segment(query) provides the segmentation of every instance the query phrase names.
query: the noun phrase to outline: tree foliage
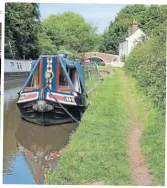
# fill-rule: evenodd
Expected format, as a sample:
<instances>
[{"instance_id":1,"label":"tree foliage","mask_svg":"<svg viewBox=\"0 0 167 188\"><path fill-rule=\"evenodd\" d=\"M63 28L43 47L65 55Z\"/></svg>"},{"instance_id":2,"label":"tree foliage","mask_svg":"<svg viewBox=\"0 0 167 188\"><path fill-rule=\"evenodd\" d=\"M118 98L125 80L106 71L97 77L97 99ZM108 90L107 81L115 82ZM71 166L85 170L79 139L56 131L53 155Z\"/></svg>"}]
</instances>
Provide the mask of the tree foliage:
<instances>
[{"instance_id":1,"label":"tree foliage","mask_svg":"<svg viewBox=\"0 0 167 188\"><path fill-rule=\"evenodd\" d=\"M74 54L89 51L95 48L98 37L98 36L99 35L95 34L95 29L90 24L86 23L84 19L79 15L75 13L71 12L67 11L69 12L64 12L63 14L51 15L41 23L41 30L38 36L39 40L39 48L41 53L54 54L56 53L67 52L74 55Z\"/></svg>"},{"instance_id":2,"label":"tree foliage","mask_svg":"<svg viewBox=\"0 0 167 188\"><path fill-rule=\"evenodd\" d=\"M127 6L119 12L114 21L115 22L111 22L109 26L104 33L103 38L103 42L100 48L100 51L107 53L118 54L118 50L119 44L120 43L124 41L128 34L128 29L130 25L131 25L133 20L137 20L138 21L142 14L146 11L146 7L143 5L135 5L131 6L129 5Z\"/></svg>"},{"instance_id":3,"label":"tree foliage","mask_svg":"<svg viewBox=\"0 0 167 188\"><path fill-rule=\"evenodd\" d=\"M147 95L151 96L158 109L165 113L166 90L165 81L166 83L166 35L167 13L167 6L165 5L157 6L159 5L152 5L147 8L145 12L141 17L140 22L140 26L145 32L149 38L143 44L138 46L137 48L133 50L125 62L125 69L129 72L138 80L139 84L143 89Z\"/></svg>"},{"instance_id":4,"label":"tree foliage","mask_svg":"<svg viewBox=\"0 0 167 188\"><path fill-rule=\"evenodd\" d=\"M143 15L141 16L140 21L140 26L147 35L147 36L152 37L163 34L162 28L162 26L164 30L164 27L167 23L167 5L152 5L148 7L147 8Z\"/></svg>"},{"instance_id":5,"label":"tree foliage","mask_svg":"<svg viewBox=\"0 0 167 188\"><path fill-rule=\"evenodd\" d=\"M128 5L119 12L115 19L113 23L111 21L111 23L105 32L104 32L102 45L100 47L100 51L108 53L118 54L119 44L120 43L124 41L128 34L128 29L131 25L133 20L136 20L138 23L139 28L140 28L146 33L147 37L153 37L158 35L159 36L163 34L164 27L167 23L167 6L165 5L153 5L149 6L143 5Z\"/></svg>"},{"instance_id":6,"label":"tree foliage","mask_svg":"<svg viewBox=\"0 0 167 188\"><path fill-rule=\"evenodd\" d=\"M5 12L5 58L9 58L22 59L24 55L26 59L32 58L32 59L37 57L38 55L38 50L37 46L38 42L37 35L39 27L40 21L39 5L35 3L6 3Z\"/></svg>"}]
</instances>

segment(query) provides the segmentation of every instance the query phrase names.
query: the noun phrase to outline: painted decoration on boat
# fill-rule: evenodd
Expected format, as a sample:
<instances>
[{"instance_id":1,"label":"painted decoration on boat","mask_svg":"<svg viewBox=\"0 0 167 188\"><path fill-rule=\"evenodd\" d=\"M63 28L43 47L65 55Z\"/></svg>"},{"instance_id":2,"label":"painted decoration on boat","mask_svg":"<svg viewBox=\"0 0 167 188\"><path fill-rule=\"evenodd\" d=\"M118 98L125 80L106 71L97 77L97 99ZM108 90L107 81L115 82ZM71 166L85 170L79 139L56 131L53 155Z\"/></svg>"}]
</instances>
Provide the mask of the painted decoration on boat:
<instances>
[{"instance_id":1,"label":"painted decoration on boat","mask_svg":"<svg viewBox=\"0 0 167 188\"><path fill-rule=\"evenodd\" d=\"M52 71L52 58L47 58L47 69L45 75L46 81L49 88L52 89L52 80L54 76L54 75Z\"/></svg>"},{"instance_id":2,"label":"painted decoration on boat","mask_svg":"<svg viewBox=\"0 0 167 188\"><path fill-rule=\"evenodd\" d=\"M25 102L26 102L38 99L39 93L37 92L32 92L30 93L25 93L21 94L21 95L18 102L20 103Z\"/></svg>"},{"instance_id":3,"label":"painted decoration on boat","mask_svg":"<svg viewBox=\"0 0 167 188\"><path fill-rule=\"evenodd\" d=\"M33 63L30 73L21 90L19 93L17 104L20 111L23 119L35 123L43 125L58 124L73 121L79 122L82 116L88 105L88 101L87 100L89 92L100 83L100 78L98 69L96 64L73 61L68 58L63 57L58 55L44 55L39 57L37 61Z\"/></svg>"}]
</instances>

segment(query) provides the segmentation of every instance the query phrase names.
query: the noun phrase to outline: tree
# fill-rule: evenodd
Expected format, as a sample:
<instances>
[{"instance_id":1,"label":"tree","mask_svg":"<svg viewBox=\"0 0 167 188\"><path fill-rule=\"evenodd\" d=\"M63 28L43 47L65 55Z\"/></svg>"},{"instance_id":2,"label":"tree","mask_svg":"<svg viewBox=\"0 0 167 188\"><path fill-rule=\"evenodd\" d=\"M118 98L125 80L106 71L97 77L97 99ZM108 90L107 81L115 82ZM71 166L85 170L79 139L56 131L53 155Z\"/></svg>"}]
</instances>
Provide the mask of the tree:
<instances>
[{"instance_id":1,"label":"tree","mask_svg":"<svg viewBox=\"0 0 167 188\"><path fill-rule=\"evenodd\" d=\"M95 28L90 25L90 24L86 23L84 19L78 14L71 12L67 11L69 12L64 12L63 14L51 15L41 23L41 30L39 35L40 51L43 52L48 53L52 47L50 46L54 46L54 49L51 49L52 53L56 53L63 52L63 50L73 55L77 53L86 52L91 50L94 49L97 43L97 39L98 37L96 33L95 35ZM41 42L44 40L45 40L47 41L48 47L46 47L46 43Z\"/></svg>"},{"instance_id":2,"label":"tree","mask_svg":"<svg viewBox=\"0 0 167 188\"><path fill-rule=\"evenodd\" d=\"M100 47L100 51L108 53L118 54L119 44L119 43L123 42L128 35L128 29L131 25L133 20L136 20L138 24L139 28L140 28L145 32L148 37L160 36L163 35L164 30L166 25L167 25L167 6L165 5L153 5L149 6L141 5L128 5L119 12L115 19L113 23L111 22L109 26L106 30L103 35L103 41L101 46Z\"/></svg>"},{"instance_id":3,"label":"tree","mask_svg":"<svg viewBox=\"0 0 167 188\"><path fill-rule=\"evenodd\" d=\"M7 3L5 9L5 58L13 58L22 59L24 55L26 59L32 58L36 58L39 54L38 53L38 42L37 35L39 27L40 21L39 5L36 3Z\"/></svg>"},{"instance_id":4,"label":"tree","mask_svg":"<svg viewBox=\"0 0 167 188\"><path fill-rule=\"evenodd\" d=\"M129 5L127 6L119 12L114 21L113 23L112 20L109 26L104 33L103 38L103 43L101 47L100 46L100 51L107 53L118 54L119 43L123 42L126 37L127 37L128 33L128 29L131 25L133 20L135 20L139 21L142 14L146 11L146 7L143 5L132 5L134 6Z\"/></svg>"},{"instance_id":5,"label":"tree","mask_svg":"<svg viewBox=\"0 0 167 188\"><path fill-rule=\"evenodd\" d=\"M152 5L148 7L146 12L141 17L140 23L141 22L140 26L143 30L149 37L153 37L158 35L159 37L163 32L163 27L164 29L167 24L167 5Z\"/></svg>"}]
</instances>

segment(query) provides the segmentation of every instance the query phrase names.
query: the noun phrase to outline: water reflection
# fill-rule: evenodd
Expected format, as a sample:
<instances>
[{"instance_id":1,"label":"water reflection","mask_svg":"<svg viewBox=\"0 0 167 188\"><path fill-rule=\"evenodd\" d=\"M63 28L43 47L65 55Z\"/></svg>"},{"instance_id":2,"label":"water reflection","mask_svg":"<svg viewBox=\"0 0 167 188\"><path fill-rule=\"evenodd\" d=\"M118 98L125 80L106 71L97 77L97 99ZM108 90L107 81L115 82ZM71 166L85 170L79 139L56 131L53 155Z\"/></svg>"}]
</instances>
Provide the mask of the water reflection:
<instances>
[{"instance_id":1,"label":"water reflection","mask_svg":"<svg viewBox=\"0 0 167 188\"><path fill-rule=\"evenodd\" d=\"M57 163L58 158L61 156L61 152L62 148L66 145L69 139L69 134L77 128L77 124L67 124L52 126L44 127L24 121L19 117L19 113L17 107L13 99L11 101L7 101L4 106L4 150L3 171L4 175L3 180L5 184L15 184L13 183L22 184L32 184L36 183L39 184L43 184L47 176L52 173Z\"/></svg>"},{"instance_id":2,"label":"water reflection","mask_svg":"<svg viewBox=\"0 0 167 188\"><path fill-rule=\"evenodd\" d=\"M24 82L24 80L12 80L14 81L6 82L4 84L4 91L5 89L4 94L4 100L5 104L7 102L16 100L18 96L17 93L18 92L19 92L22 87L22 86Z\"/></svg>"},{"instance_id":3,"label":"water reflection","mask_svg":"<svg viewBox=\"0 0 167 188\"><path fill-rule=\"evenodd\" d=\"M38 125L30 124L26 122L26 123L23 124L19 126L15 134L18 148L22 153L28 165L32 172L32 174L37 184L43 184L44 180L54 169L56 165L57 161L57 160L61 155L61 149L67 144L69 137L69 133L73 131L76 126L77 125L71 124L66 124L58 126L42 127Z\"/></svg>"}]
</instances>

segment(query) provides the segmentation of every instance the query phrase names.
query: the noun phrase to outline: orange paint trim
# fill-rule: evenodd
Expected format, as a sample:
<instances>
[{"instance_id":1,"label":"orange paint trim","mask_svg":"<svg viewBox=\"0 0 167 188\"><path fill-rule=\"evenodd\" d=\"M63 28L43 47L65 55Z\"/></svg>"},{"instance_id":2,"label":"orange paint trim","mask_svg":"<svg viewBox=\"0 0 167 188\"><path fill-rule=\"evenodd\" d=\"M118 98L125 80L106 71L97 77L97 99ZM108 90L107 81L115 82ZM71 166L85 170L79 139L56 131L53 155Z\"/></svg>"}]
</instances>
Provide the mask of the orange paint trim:
<instances>
[{"instance_id":1,"label":"orange paint trim","mask_svg":"<svg viewBox=\"0 0 167 188\"><path fill-rule=\"evenodd\" d=\"M43 66L41 65L43 65L42 58L40 59L39 72L39 87L42 87L42 70Z\"/></svg>"},{"instance_id":2,"label":"orange paint trim","mask_svg":"<svg viewBox=\"0 0 167 188\"><path fill-rule=\"evenodd\" d=\"M28 91L37 89L39 88L30 87L26 87L25 86L24 91Z\"/></svg>"},{"instance_id":3,"label":"orange paint trim","mask_svg":"<svg viewBox=\"0 0 167 188\"><path fill-rule=\"evenodd\" d=\"M59 88L59 82L60 68L60 62L58 58L55 60L57 61L56 68L57 72L56 73L56 90L60 89Z\"/></svg>"},{"instance_id":4,"label":"orange paint trim","mask_svg":"<svg viewBox=\"0 0 167 188\"><path fill-rule=\"evenodd\" d=\"M60 88L59 86L58 91L62 91L73 92L73 90L68 88Z\"/></svg>"}]
</instances>

